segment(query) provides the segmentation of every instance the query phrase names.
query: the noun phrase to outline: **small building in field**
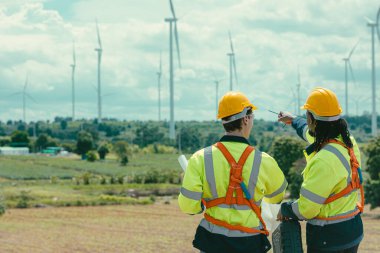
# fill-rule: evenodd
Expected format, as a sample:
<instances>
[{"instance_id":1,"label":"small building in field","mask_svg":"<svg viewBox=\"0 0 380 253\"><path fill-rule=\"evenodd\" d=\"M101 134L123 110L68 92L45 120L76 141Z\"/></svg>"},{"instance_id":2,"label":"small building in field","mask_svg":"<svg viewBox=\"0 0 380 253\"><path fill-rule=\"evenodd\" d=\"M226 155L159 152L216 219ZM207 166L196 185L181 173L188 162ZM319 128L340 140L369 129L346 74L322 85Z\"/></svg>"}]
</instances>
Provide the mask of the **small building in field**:
<instances>
[{"instance_id":1,"label":"small building in field","mask_svg":"<svg viewBox=\"0 0 380 253\"><path fill-rule=\"evenodd\" d=\"M29 148L25 147L0 147L0 155L28 155L29 153Z\"/></svg>"}]
</instances>

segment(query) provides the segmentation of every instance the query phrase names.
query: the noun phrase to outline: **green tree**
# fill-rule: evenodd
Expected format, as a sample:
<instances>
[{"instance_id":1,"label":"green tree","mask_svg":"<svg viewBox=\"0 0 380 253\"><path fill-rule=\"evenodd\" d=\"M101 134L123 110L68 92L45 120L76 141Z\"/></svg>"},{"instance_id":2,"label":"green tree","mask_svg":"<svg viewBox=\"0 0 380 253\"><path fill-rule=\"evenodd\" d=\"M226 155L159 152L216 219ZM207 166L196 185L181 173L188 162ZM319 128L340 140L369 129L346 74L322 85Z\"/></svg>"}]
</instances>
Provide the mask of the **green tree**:
<instances>
[{"instance_id":1,"label":"green tree","mask_svg":"<svg viewBox=\"0 0 380 253\"><path fill-rule=\"evenodd\" d=\"M181 144L181 148L186 152L190 152L190 153L194 152L202 147L202 143L201 134L198 129L199 128L191 127L184 127L179 131L178 136L178 140Z\"/></svg>"},{"instance_id":2,"label":"green tree","mask_svg":"<svg viewBox=\"0 0 380 253\"><path fill-rule=\"evenodd\" d=\"M367 167L368 173L369 173L372 180L379 180L380 168L380 137L374 139L373 138L364 150L366 154L368 157L367 163Z\"/></svg>"},{"instance_id":3,"label":"green tree","mask_svg":"<svg viewBox=\"0 0 380 253\"><path fill-rule=\"evenodd\" d=\"M136 136L133 142L141 147L145 147L150 144L152 144L156 142L160 142L163 139L164 135L163 133L159 131L159 127L157 126L151 126L147 123L137 128L135 134Z\"/></svg>"},{"instance_id":4,"label":"green tree","mask_svg":"<svg viewBox=\"0 0 380 253\"><path fill-rule=\"evenodd\" d=\"M103 144L99 147L97 152L98 152L100 160L104 160L107 154L110 152L109 145L105 143L106 144Z\"/></svg>"},{"instance_id":5,"label":"green tree","mask_svg":"<svg viewBox=\"0 0 380 253\"><path fill-rule=\"evenodd\" d=\"M17 147L27 147L29 145L29 141L30 141L26 132L25 131L21 131L17 130L18 131L14 131L11 136L11 145Z\"/></svg>"},{"instance_id":6,"label":"green tree","mask_svg":"<svg viewBox=\"0 0 380 253\"><path fill-rule=\"evenodd\" d=\"M290 198L295 199L299 198L300 194L300 191L303 180L302 172L306 166L306 159L302 158L294 162L292 167L289 172L290 183L288 187L288 189L290 193Z\"/></svg>"},{"instance_id":7,"label":"green tree","mask_svg":"<svg viewBox=\"0 0 380 253\"><path fill-rule=\"evenodd\" d=\"M283 136L275 138L275 139L269 151L269 152L277 162L279 166L282 170L289 183L291 183L291 179L289 177L289 171L295 161L303 157L304 144L299 140L289 136Z\"/></svg>"},{"instance_id":8,"label":"green tree","mask_svg":"<svg viewBox=\"0 0 380 253\"><path fill-rule=\"evenodd\" d=\"M82 155L82 159L86 158L85 157L85 154L93 148L93 139L92 135L88 132L84 131L80 131L78 134L77 139L77 145L76 150L78 154Z\"/></svg>"},{"instance_id":9,"label":"green tree","mask_svg":"<svg viewBox=\"0 0 380 253\"><path fill-rule=\"evenodd\" d=\"M66 120L62 120L60 123L60 126L62 130L66 130L68 125L68 124Z\"/></svg>"},{"instance_id":10,"label":"green tree","mask_svg":"<svg viewBox=\"0 0 380 253\"><path fill-rule=\"evenodd\" d=\"M48 135L44 134L40 134L37 139L35 143L35 147L37 151L40 151L46 148L47 146L48 148L49 139Z\"/></svg>"},{"instance_id":11,"label":"green tree","mask_svg":"<svg viewBox=\"0 0 380 253\"><path fill-rule=\"evenodd\" d=\"M372 209L376 207L380 206L380 137L372 139L364 150L368 157L367 164L367 169L370 176L370 180L368 180L364 186L365 192L366 202L370 204Z\"/></svg>"},{"instance_id":12,"label":"green tree","mask_svg":"<svg viewBox=\"0 0 380 253\"><path fill-rule=\"evenodd\" d=\"M121 164L122 165L126 165L129 161L128 157L129 149L129 145L127 142L123 141L119 141L114 144L113 149L115 153L118 157Z\"/></svg>"}]
</instances>

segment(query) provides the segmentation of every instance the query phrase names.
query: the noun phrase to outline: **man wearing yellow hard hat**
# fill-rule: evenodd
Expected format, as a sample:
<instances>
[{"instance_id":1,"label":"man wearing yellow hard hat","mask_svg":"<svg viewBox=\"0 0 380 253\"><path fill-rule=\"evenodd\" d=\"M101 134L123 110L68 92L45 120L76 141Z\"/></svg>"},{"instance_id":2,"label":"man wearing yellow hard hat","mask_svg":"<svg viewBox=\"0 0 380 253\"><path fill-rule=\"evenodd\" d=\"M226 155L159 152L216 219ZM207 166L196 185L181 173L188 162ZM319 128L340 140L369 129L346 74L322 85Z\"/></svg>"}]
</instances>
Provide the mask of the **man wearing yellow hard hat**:
<instances>
[{"instance_id":1,"label":"man wearing yellow hard hat","mask_svg":"<svg viewBox=\"0 0 380 253\"><path fill-rule=\"evenodd\" d=\"M364 198L360 165L360 152L355 140L350 134L346 121L341 117L342 111L336 96L331 90L318 87L313 90L302 107L306 112L307 120L284 113L279 114L279 121L292 125L299 136L310 144L304 151L307 162L306 167L303 172L303 181L300 191L300 198L293 202L282 203L278 218L282 220L293 219L308 221L306 229L308 253L333 252L351 253L356 252L363 237L363 226L360 214L363 212ZM358 191L361 195L359 203Z\"/></svg>"},{"instance_id":2,"label":"man wearing yellow hard hat","mask_svg":"<svg viewBox=\"0 0 380 253\"><path fill-rule=\"evenodd\" d=\"M248 139L253 126L253 111L257 109L242 92L228 92L220 99L217 118L221 119L225 132L224 136L215 144L200 150L193 154L189 161L184 177L178 201L182 212L189 214L198 214L204 212L204 216L199 225L196 232L193 246L202 252L211 253L228 253L243 252L258 253L270 251L271 246L267 238L268 232L261 216L261 203L263 199L269 203L278 203L282 201L287 185L284 175L274 159L267 154L250 145Z\"/></svg>"}]
</instances>

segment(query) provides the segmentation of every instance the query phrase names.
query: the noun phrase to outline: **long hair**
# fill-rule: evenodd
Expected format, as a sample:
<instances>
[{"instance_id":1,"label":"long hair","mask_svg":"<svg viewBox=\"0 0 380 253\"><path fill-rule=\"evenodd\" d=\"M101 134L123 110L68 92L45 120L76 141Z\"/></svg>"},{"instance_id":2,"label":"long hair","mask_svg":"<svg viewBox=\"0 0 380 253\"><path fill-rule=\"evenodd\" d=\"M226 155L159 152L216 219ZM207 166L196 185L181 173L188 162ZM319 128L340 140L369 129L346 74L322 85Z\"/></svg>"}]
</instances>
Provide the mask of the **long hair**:
<instances>
[{"instance_id":1,"label":"long hair","mask_svg":"<svg viewBox=\"0 0 380 253\"><path fill-rule=\"evenodd\" d=\"M342 137L344 144L348 147L352 149L353 145L350 138L350 132L349 132L347 123L344 119L340 119L335 121L327 122L329 121L324 121L316 120L315 134L314 132L315 137L316 151L320 151L323 147L328 141L328 140L337 138L340 136ZM313 121L315 120L312 114L309 115L312 117Z\"/></svg>"}]
</instances>

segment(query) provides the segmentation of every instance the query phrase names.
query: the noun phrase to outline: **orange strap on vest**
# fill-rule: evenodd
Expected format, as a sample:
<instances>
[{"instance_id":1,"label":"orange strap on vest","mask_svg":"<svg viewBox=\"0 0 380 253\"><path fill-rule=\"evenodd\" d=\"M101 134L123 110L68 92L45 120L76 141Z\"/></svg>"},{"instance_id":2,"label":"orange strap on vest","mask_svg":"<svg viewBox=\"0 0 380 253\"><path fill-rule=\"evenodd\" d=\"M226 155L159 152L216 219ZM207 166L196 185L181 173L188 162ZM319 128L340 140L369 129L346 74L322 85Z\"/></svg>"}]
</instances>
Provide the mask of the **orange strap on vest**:
<instances>
[{"instance_id":1,"label":"orange strap on vest","mask_svg":"<svg viewBox=\"0 0 380 253\"><path fill-rule=\"evenodd\" d=\"M232 225L224 221L216 219L205 213L204 217L208 221L216 225L224 227L231 230L237 230L248 233L261 233L266 235L270 235L266 228L265 222L263 220L261 216L261 209L255 204L253 199L250 200L244 197L243 192L241 185L242 181L243 183L242 174L243 167L247 159L254 149L254 147L248 145L246 149L243 152L237 163L231 154L224 145L220 142L214 144L222 153L230 165L230 179L227 191L226 196L208 201L204 201L206 208L209 208L223 204L231 205L235 204L242 205L246 205L250 207L257 216L262 224L264 228L263 230L254 229L238 225ZM236 192L236 197L234 197L234 192Z\"/></svg>"},{"instance_id":2,"label":"orange strap on vest","mask_svg":"<svg viewBox=\"0 0 380 253\"><path fill-rule=\"evenodd\" d=\"M331 203L332 202L344 196L357 189L360 189L361 198L361 202L357 203L358 209L358 210L352 213L343 216L333 217L317 217L317 219L330 220L335 220L347 218L354 216L361 212L362 213L363 213L364 203L365 202L364 195L363 185L361 184L360 179L358 174L358 170L360 166L354 153L354 152L353 148L349 148L343 143L337 140L333 139L332 139L327 142L329 143L333 143L338 144L342 146L348 150L350 157L350 164L352 176L352 180L348 186L338 193L326 199L325 204Z\"/></svg>"}]
</instances>

